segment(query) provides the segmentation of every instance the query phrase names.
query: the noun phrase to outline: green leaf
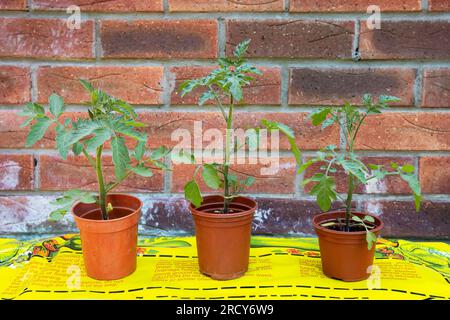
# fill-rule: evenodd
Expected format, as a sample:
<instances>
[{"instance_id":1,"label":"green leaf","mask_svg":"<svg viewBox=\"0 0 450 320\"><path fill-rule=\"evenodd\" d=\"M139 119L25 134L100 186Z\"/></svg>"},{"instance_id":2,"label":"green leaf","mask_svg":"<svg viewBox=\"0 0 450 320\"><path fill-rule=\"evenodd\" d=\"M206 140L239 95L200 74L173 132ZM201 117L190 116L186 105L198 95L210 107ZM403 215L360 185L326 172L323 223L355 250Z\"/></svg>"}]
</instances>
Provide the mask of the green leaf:
<instances>
[{"instance_id":1,"label":"green leaf","mask_svg":"<svg viewBox=\"0 0 450 320\"><path fill-rule=\"evenodd\" d=\"M321 109L315 110L310 114L310 117L314 126L317 126L321 124L326 120L328 115L331 113L332 109L330 108L325 108Z\"/></svg>"},{"instance_id":2,"label":"green leaf","mask_svg":"<svg viewBox=\"0 0 450 320\"><path fill-rule=\"evenodd\" d=\"M79 79L80 82L87 91L91 92L91 93L95 91L95 89L90 82L87 81L83 79Z\"/></svg>"},{"instance_id":3,"label":"green leaf","mask_svg":"<svg viewBox=\"0 0 450 320\"><path fill-rule=\"evenodd\" d=\"M368 222L373 223L375 222L375 220L372 216L366 215L364 218L364 220Z\"/></svg>"},{"instance_id":4,"label":"green leaf","mask_svg":"<svg viewBox=\"0 0 450 320\"><path fill-rule=\"evenodd\" d=\"M182 149L180 149L179 152L172 152L171 155L172 162L179 163L190 164L194 164L195 162L195 158L193 154Z\"/></svg>"},{"instance_id":5,"label":"green leaf","mask_svg":"<svg viewBox=\"0 0 450 320\"><path fill-rule=\"evenodd\" d=\"M141 161L145 153L146 147L146 142L144 141L138 141L135 148L134 153L133 155L136 160Z\"/></svg>"},{"instance_id":6,"label":"green leaf","mask_svg":"<svg viewBox=\"0 0 450 320\"><path fill-rule=\"evenodd\" d=\"M206 102L210 100L214 100L215 99L215 95L212 91L208 90L209 91L205 91L200 97L198 103L201 106L203 106Z\"/></svg>"},{"instance_id":7,"label":"green leaf","mask_svg":"<svg viewBox=\"0 0 450 320\"><path fill-rule=\"evenodd\" d=\"M343 161L339 161L339 162L347 173L350 173L356 177L361 183L365 184L367 183L366 176L367 171L365 167L360 164L359 162L351 160L341 160Z\"/></svg>"},{"instance_id":8,"label":"green leaf","mask_svg":"<svg viewBox=\"0 0 450 320\"><path fill-rule=\"evenodd\" d=\"M49 216L49 220L55 222L61 220L67 213L69 211L64 208L58 208L60 209L56 209L50 212Z\"/></svg>"},{"instance_id":9,"label":"green leaf","mask_svg":"<svg viewBox=\"0 0 450 320\"><path fill-rule=\"evenodd\" d=\"M415 167L414 166L410 164L406 164L401 167L401 170L406 173L413 173L415 171Z\"/></svg>"},{"instance_id":10,"label":"green leaf","mask_svg":"<svg viewBox=\"0 0 450 320\"><path fill-rule=\"evenodd\" d=\"M23 110L22 110L17 114L20 116L28 117L43 116L45 113L45 109L40 104L30 102L26 104Z\"/></svg>"},{"instance_id":11,"label":"green leaf","mask_svg":"<svg viewBox=\"0 0 450 320\"><path fill-rule=\"evenodd\" d=\"M185 185L184 189L185 195L185 199L191 202L195 207L199 207L203 201L200 191L199 187L195 180L191 180Z\"/></svg>"},{"instance_id":12,"label":"green leaf","mask_svg":"<svg viewBox=\"0 0 450 320\"><path fill-rule=\"evenodd\" d=\"M149 177L153 176L153 172L148 168L142 165L137 165L139 166L133 167L128 168L135 173L141 176L145 177Z\"/></svg>"},{"instance_id":13,"label":"green leaf","mask_svg":"<svg viewBox=\"0 0 450 320\"><path fill-rule=\"evenodd\" d=\"M111 138L111 132L109 128L98 128L94 130L93 129L92 133L94 136L89 139L85 141L86 147L86 151L89 152L94 152L98 147L102 145Z\"/></svg>"},{"instance_id":14,"label":"green leaf","mask_svg":"<svg viewBox=\"0 0 450 320\"><path fill-rule=\"evenodd\" d=\"M126 171L130 161L128 150L122 137L114 136L112 139L111 143L115 173L116 179L119 180L123 179L125 177Z\"/></svg>"},{"instance_id":15,"label":"green leaf","mask_svg":"<svg viewBox=\"0 0 450 320\"><path fill-rule=\"evenodd\" d=\"M420 209L422 197L421 194L421 187L419 182L415 175L411 174L400 173L400 177L405 181L406 181L413 192L416 211L419 211Z\"/></svg>"},{"instance_id":16,"label":"green leaf","mask_svg":"<svg viewBox=\"0 0 450 320\"><path fill-rule=\"evenodd\" d=\"M44 135L49 126L53 123L53 120L45 116L41 118L37 118L36 121L31 127L27 137L25 147L29 147L33 146L36 142L43 138Z\"/></svg>"},{"instance_id":17,"label":"green leaf","mask_svg":"<svg viewBox=\"0 0 450 320\"><path fill-rule=\"evenodd\" d=\"M72 145L72 151L77 157L83 150L83 144L79 142L78 142Z\"/></svg>"},{"instance_id":18,"label":"green leaf","mask_svg":"<svg viewBox=\"0 0 450 320\"><path fill-rule=\"evenodd\" d=\"M213 189L218 189L221 185L221 180L218 174L218 172L215 166L211 164L204 164L203 166L202 175L203 179L207 185L209 187Z\"/></svg>"},{"instance_id":19,"label":"green leaf","mask_svg":"<svg viewBox=\"0 0 450 320\"><path fill-rule=\"evenodd\" d=\"M154 161L155 160L159 160L165 157L170 151L169 149L168 149L164 146L160 146L158 149L154 150L151 154L150 159Z\"/></svg>"},{"instance_id":20,"label":"green leaf","mask_svg":"<svg viewBox=\"0 0 450 320\"><path fill-rule=\"evenodd\" d=\"M98 123L94 121L90 120L83 120L79 119L72 128L69 139L67 143L69 146L73 144L90 135L95 130L99 127Z\"/></svg>"},{"instance_id":21,"label":"green leaf","mask_svg":"<svg viewBox=\"0 0 450 320\"><path fill-rule=\"evenodd\" d=\"M311 195L316 195L316 199L319 206L322 211L328 211L331 207L332 201L336 200L337 196L335 183L333 177L329 177L321 173L317 173L309 180L317 182L312 188L310 192Z\"/></svg>"},{"instance_id":22,"label":"green leaf","mask_svg":"<svg viewBox=\"0 0 450 320\"><path fill-rule=\"evenodd\" d=\"M63 98L58 95L54 93L49 97L49 102L50 110L51 114L57 118L63 113L65 108Z\"/></svg>"},{"instance_id":23,"label":"green leaf","mask_svg":"<svg viewBox=\"0 0 450 320\"><path fill-rule=\"evenodd\" d=\"M68 152L70 148L70 144L68 143L71 136L70 132L66 130L66 129L63 125L59 124L58 124L55 131L56 131L56 146L58 151L63 160L67 159Z\"/></svg>"},{"instance_id":24,"label":"green leaf","mask_svg":"<svg viewBox=\"0 0 450 320\"><path fill-rule=\"evenodd\" d=\"M359 216L353 215L352 217L352 221L353 220L357 222L361 222L362 223L363 222L361 218Z\"/></svg>"},{"instance_id":25,"label":"green leaf","mask_svg":"<svg viewBox=\"0 0 450 320\"><path fill-rule=\"evenodd\" d=\"M246 187L250 187L255 181L255 178L250 176L248 177L243 181L245 182L243 182Z\"/></svg>"},{"instance_id":26,"label":"green leaf","mask_svg":"<svg viewBox=\"0 0 450 320\"><path fill-rule=\"evenodd\" d=\"M233 53L236 58L240 58L245 54L248 49L249 45L251 41L250 39L247 39L238 44L235 49Z\"/></svg>"},{"instance_id":27,"label":"green leaf","mask_svg":"<svg viewBox=\"0 0 450 320\"><path fill-rule=\"evenodd\" d=\"M371 250L372 248L372 246L376 245L377 241L377 236L372 232L367 230L366 233L366 239L368 246L368 250Z\"/></svg>"},{"instance_id":28,"label":"green leaf","mask_svg":"<svg viewBox=\"0 0 450 320\"><path fill-rule=\"evenodd\" d=\"M136 140L142 141L146 141L147 135L137 131L133 129L133 127L128 125L123 122L120 121L120 120L116 120L112 122L112 128L114 131L130 137Z\"/></svg>"}]
</instances>

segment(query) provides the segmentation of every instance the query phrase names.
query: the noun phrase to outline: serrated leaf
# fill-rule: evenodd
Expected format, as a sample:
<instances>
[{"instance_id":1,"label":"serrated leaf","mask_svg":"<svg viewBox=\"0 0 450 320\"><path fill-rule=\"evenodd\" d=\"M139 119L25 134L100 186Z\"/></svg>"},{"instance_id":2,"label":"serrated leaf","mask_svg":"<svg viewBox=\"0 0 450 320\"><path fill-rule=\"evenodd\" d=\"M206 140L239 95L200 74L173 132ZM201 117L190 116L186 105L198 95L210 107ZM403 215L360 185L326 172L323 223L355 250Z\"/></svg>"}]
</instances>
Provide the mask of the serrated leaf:
<instances>
[{"instance_id":1,"label":"serrated leaf","mask_svg":"<svg viewBox=\"0 0 450 320\"><path fill-rule=\"evenodd\" d=\"M83 79L81 79L79 80L81 84L82 84L85 89L92 93L93 92L95 91L95 88L93 87L91 83Z\"/></svg>"},{"instance_id":2,"label":"serrated leaf","mask_svg":"<svg viewBox=\"0 0 450 320\"><path fill-rule=\"evenodd\" d=\"M315 175L309 180L317 182L312 188L310 192L311 195L316 195L316 199L319 206L322 211L328 211L331 207L332 201L336 200L337 195L336 194L335 184L333 176L332 178L320 173Z\"/></svg>"},{"instance_id":3,"label":"serrated leaf","mask_svg":"<svg viewBox=\"0 0 450 320\"><path fill-rule=\"evenodd\" d=\"M192 203L195 207L199 207L201 204L203 200L200 191L199 187L195 180L191 180L185 185L184 189L185 195L185 199Z\"/></svg>"},{"instance_id":4,"label":"serrated leaf","mask_svg":"<svg viewBox=\"0 0 450 320\"><path fill-rule=\"evenodd\" d=\"M72 144L72 151L77 157L83 150L83 144L79 142Z\"/></svg>"},{"instance_id":5,"label":"serrated leaf","mask_svg":"<svg viewBox=\"0 0 450 320\"><path fill-rule=\"evenodd\" d=\"M153 172L148 168L142 165L137 165L139 166L133 167L128 168L135 173L141 176L145 177L149 177L153 176Z\"/></svg>"},{"instance_id":6,"label":"serrated leaf","mask_svg":"<svg viewBox=\"0 0 450 320\"><path fill-rule=\"evenodd\" d=\"M49 97L49 102L50 110L51 114L57 118L63 113L65 108L63 98L58 95L54 93Z\"/></svg>"},{"instance_id":7,"label":"serrated leaf","mask_svg":"<svg viewBox=\"0 0 450 320\"><path fill-rule=\"evenodd\" d=\"M312 124L315 126L321 125L327 118L327 116L331 113L332 109L330 108L324 108L322 109L314 110L310 115L311 121L312 119Z\"/></svg>"},{"instance_id":8,"label":"serrated leaf","mask_svg":"<svg viewBox=\"0 0 450 320\"><path fill-rule=\"evenodd\" d=\"M238 44L235 49L233 53L235 57L240 58L245 54L248 49L249 45L251 41L250 39L246 39Z\"/></svg>"},{"instance_id":9,"label":"serrated leaf","mask_svg":"<svg viewBox=\"0 0 450 320\"><path fill-rule=\"evenodd\" d=\"M43 138L44 135L49 126L53 123L53 120L45 116L44 117L38 118L37 117L36 121L31 127L26 139L26 142L25 147L29 147L33 146L36 142Z\"/></svg>"},{"instance_id":10,"label":"serrated leaf","mask_svg":"<svg viewBox=\"0 0 450 320\"><path fill-rule=\"evenodd\" d=\"M116 179L120 180L124 178L126 173L126 170L130 162L128 150L122 137L114 136L111 141L111 145L113 157L114 168Z\"/></svg>"},{"instance_id":11,"label":"serrated leaf","mask_svg":"<svg viewBox=\"0 0 450 320\"><path fill-rule=\"evenodd\" d=\"M350 160L341 160L340 163L346 172L350 173L357 178L360 182L364 184L367 182L366 177L367 170L358 162Z\"/></svg>"},{"instance_id":12,"label":"serrated leaf","mask_svg":"<svg viewBox=\"0 0 450 320\"><path fill-rule=\"evenodd\" d=\"M67 131L65 127L60 124L58 124L56 128L56 136L55 141L56 139L56 145L58 152L62 158L63 160L67 159L67 157L70 147L69 142L70 136L71 136L69 131Z\"/></svg>"},{"instance_id":13,"label":"serrated leaf","mask_svg":"<svg viewBox=\"0 0 450 320\"><path fill-rule=\"evenodd\" d=\"M160 146L158 149L154 150L151 154L150 159L154 161L155 160L159 160L163 158L169 153L169 149L168 149L164 146Z\"/></svg>"},{"instance_id":14,"label":"serrated leaf","mask_svg":"<svg viewBox=\"0 0 450 320\"><path fill-rule=\"evenodd\" d=\"M92 133L94 136L85 141L86 149L87 152L94 152L98 147L102 145L111 138L111 131L107 128L98 128L94 130L93 129Z\"/></svg>"},{"instance_id":15,"label":"serrated leaf","mask_svg":"<svg viewBox=\"0 0 450 320\"><path fill-rule=\"evenodd\" d=\"M146 147L146 142L144 141L138 141L134 150L134 154L133 155L136 160L141 161L145 153Z\"/></svg>"},{"instance_id":16,"label":"serrated leaf","mask_svg":"<svg viewBox=\"0 0 450 320\"><path fill-rule=\"evenodd\" d=\"M122 122L118 120L112 122L112 126L111 126L114 131L130 137L136 140L141 141L146 141L146 135L133 129L133 127L129 126Z\"/></svg>"},{"instance_id":17,"label":"serrated leaf","mask_svg":"<svg viewBox=\"0 0 450 320\"><path fill-rule=\"evenodd\" d=\"M204 164L203 166L202 175L203 179L207 185L209 187L213 189L218 189L221 185L221 180L218 174L218 172L215 166L210 164Z\"/></svg>"}]
</instances>

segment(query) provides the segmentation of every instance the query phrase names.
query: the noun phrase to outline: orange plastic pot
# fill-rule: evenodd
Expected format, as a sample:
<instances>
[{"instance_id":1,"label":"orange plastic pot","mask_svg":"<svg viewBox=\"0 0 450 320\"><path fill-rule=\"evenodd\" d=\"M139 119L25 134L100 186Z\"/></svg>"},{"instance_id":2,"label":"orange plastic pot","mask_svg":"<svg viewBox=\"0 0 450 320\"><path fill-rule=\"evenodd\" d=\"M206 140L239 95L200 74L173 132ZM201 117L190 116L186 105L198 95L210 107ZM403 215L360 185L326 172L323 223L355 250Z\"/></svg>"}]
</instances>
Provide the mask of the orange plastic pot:
<instances>
[{"instance_id":1,"label":"orange plastic pot","mask_svg":"<svg viewBox=\"0 0 450 320\"><path fill-rule=\"evenodd\" d=\"M320 249L323 272L328 277L345 281L358 281L366 279L370 276L374 258L375 246L368 250L368 246L366 240L366 231L361 231L349 232L332 230L322 226L323 223L334 221L339 218L345 218L345 211L339 211L315 215L313 219L313 225L318 236ZM379 234L383 227L383 222L377 217L371 215L375 221L375 227L371 231L377 235ZM356 213L352 213L362 218L370 214Z\"/></svg>"},{"instance_id":2,"label":"orange plastic pot","mask_svg":"<svg viewBox=\"0 0 450 320\"><path fill-rule=\"evenodd\" d=\"M200 272L217 280L228 280L237 278L243 276L248 269L252 220L254 213L257 208L257 203L251 199L244 197L240 197L234 198L230 206L232 213L223 214L218 212L223 209L224 199L222 196L206 196L201 206L195 208L191 203L190 207L195 223L198 258Z\"/></svg>"},{"instance_id":3,"label":"orange plastic pot","mask_svg":"<svg viewBox=\"0 0 450 320\"><path fill-rule=\"evenodd\" d=\"M76 203L72 208L72 213L80 232L83 255L87 275L92 278L99 280L113 280L125 277L133 273L136 268L136 255L138 222L140 217L142 205L141 200L133 196L124 194L111 194L107 196L107 202L112 204L114 210L109 213L109 220L102 220L100 208L97 204Z\"/></svg>"}]
</instances>

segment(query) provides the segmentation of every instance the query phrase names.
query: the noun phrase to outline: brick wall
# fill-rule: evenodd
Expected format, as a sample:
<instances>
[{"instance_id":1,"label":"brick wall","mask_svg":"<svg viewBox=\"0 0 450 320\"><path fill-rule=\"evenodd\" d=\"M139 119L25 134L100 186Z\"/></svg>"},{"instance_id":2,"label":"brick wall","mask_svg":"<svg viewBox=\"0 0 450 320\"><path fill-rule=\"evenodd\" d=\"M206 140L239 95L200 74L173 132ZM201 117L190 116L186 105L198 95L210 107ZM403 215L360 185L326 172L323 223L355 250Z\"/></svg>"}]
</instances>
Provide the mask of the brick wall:
<instances>
[{"instance_id":1,"label":"brick wall","mask_svg":"<svg viewBox=\"0 0 450 320\"><path fill-rule=\"evenodd\" d=\"M407 186L396 178L358 190L355 202L359 208L382 215L386 225L385 236L450 238L450 2L446 0L357 1L285 0L128 0L98 1L76 0L0 0L0 233L53 233L74 230L71 217L57 224L46 221L50 201L62 190L75 187L95 190L95 177L83 159L74 157L62 162L54 149L54 136L49 134L31 149L24 148L26 131L19 127L21 120L16 113L26 101L45 102L53 91L63 96L74 116L85 109L86 96L76 78L87 78L112 94L136 105L149 133L151 149L163 144L174 145L169 136L176 127L192 129L194 120L203 120L206 127L222 127L221 117L210 107L198 108L193 97L180 97L176 88L182 80L202 75L213 67L215 58L229 54L234 45L246 38L252 39L249 51L249 59L264 71L264 75L245 91L246 104L241 106L237 115L237 126L255 125L264 117L282 121L294 128L307 159L319 148L331 143L339 144L341 134L333 128L322 132L308 124L306 116L314 106L341 104L345 99L357 103L363 93L396 95L403 100L385 114L371 117L356 144L365 161L388 164L392 159L416 164L425 196L422 212L415 213ZM295 176L294 160L288 151L286 141L281 142L281 171L277 177L261 177L249 191L250 195L258 197L260 208L255 219L255 232L264 234L283 233L311 234L311 215L319 210L299 183L304 178ZM145 202L141 227L143 233L192 232L193 226L181 194L183 185L192 169L178 164L172 172L158 173L151 179L131 178L119 190L138 194ZM66 8L73 3L81 7L82 23L77 31L66 27ZM382 12L381 30L372 30L367 27L366 7L378 3ZM254 165L241 165L240 169L252 173L259 169ZM106 154L104 163L111 165L110 155Z\"/></svg>"}]
</instances>

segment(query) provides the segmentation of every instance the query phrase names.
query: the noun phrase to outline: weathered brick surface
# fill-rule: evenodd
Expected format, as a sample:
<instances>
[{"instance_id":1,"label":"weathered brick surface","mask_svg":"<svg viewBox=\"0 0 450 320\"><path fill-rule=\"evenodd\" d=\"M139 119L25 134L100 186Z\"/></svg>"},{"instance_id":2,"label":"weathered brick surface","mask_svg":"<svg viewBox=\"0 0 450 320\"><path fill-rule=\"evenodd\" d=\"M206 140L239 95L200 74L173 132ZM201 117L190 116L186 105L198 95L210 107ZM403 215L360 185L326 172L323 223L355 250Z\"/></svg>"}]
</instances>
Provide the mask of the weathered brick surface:
<instances>
[{"instance_id":1,"label":"weathered brick surface","mask_svg":"<svg viewBox=\"0 0 450 320\"><path fill-rule=\"evenodd\" d=\"M243 104L275 105L280 104L281 95L281 91L280 87L281 83L280 74L280 68L270 68L260 67L259 70L264 74L253 76L255 81L244 89L244 97L242 101ZM192 67L183 66L179 67L173 67L170 69L171 75L171 87L173 88L171 96L171 104L197 104L200 96L205 90L198 89L194 92L183 97L181 97L181 93L179 87L185 80L202 77L204 76L214 69L214 67L206 67L196 66ZM215 103L214 101L210 101L211 105Z\"/></svg>"},{"instance_id":2,"label":"weathered brick surface","mask_svg":"<svg viewBox=\"0 0 450 320\"><path fill-rule=\"evenodd\" d=\"M163 0L157 0L146 1L138 0L120 0L98 1L74 0L33 0L33 7L38 10L66 10L69 6L74 5L80 7L81 11L115 12L163 12Z\"/></svg>"},{"instance_id":3,"label":"weathered brick surface","mask_svg":"<svg viewBox=\"0 0 450 320\"><path fill-rule=\"evenodd\" d=\"M272 58L276 57L291 58L321 58L336 59L351 58L354 24L352 21L328 21L322 20L318 21L296 20L255 20L249 21L231 20L227 22L227 53L230 54L236 44L246 39L252 39L248 53L248 57L259 57Z\"/></svg>"},{"instance_id":4,"label":"weathered brick surface","mask_svg":"<svg viewBox=\"0 0 450 320\"><path fill-rule=\"evenodd\" d=\"M431 11L442 11L440 12L450 11L450 2L447 0L429 0L428 3L430 12Z\"/></svg>"},{"instance_id":5,"label":"weathered brick surface","mask_svg":"<svg viewBox=\"0 0 450 320\"><path fill-rule=\"evenodd\" d=\"M218 12L241 11L259 12L276 11L284 11L284 5L283 0L273 0L269 1L265 0L241 0L237 1L223 0L169 0L169 9L173 12Z\"/></svg>"},{"instance_id":6,"label":"weathered brick surface","mask_svg":"<svg viewBox=\"0 0 450 320\"><path fill-rule=\"evenodd\" d=\"M268 157L264 158L260 158L244 159L236 160L231 167L232 173L237 175L240 180L244 180L249 176L255 177L255 181L253 185L245 189L245 193L272 194L293 194L295 191L295 183L296 163L294 157L284 157L277 159ZM193 179L193 175L195 170L196 165L186 164L177 164L173 166L172 177L172 192L184 192L184 186L188 181ZM207 187L202 178L200 169L196 180L199 184L202 191L211 193L218 192L213 189ZM203 163L213 163L214 160L204 159ZM242 160L243 164L238 163Z\"/></svg>"},{"instance_id":7,"label":"weathered brick surface","mask_svg":"<svg viewBox=\"0 0 450 320\"><path fill-rule=\"evenodd\" d=\"M93 58L93 21L85 21L81 22L80 29L72 29L68 28L64 19L37 19L15 18L0 18L0 57L48 58L53 59L70 59Z\"/></svg>"},{"instance_id":8,"label":"weathered brick surface","mask_svg":"<svg viewBox=\"0 0 450 320\"><path fill-rule=\"evenodd\" d=\"M420 158L420 180L423 193L442 194L450 194L450 157L429 157L424 157Z\"/></svg>"},{"instance_id":9,"label":"weathered brick surface","mask_svg":"<svg viewBox=\"0 0 450 320\"><path fill-rule=\"evenodd\" d=\"M0 190L33 190L34 170L34 161L32 155L18 154L0 154Z\"/></svg>"},{"instance_id":10,"label":"weathered brick surface","mask_svg":"<svg viewBox=\"0 0 450 320\"><path fill-rule=\"evenodd\" d=\"M84 103L90 100L90 95L79 82L80 78L88 80L92 82L94 86L99 87L114 96L133 104L149 104L147 105L161 104L163 67L50 67L45 67L39 68L37 72L38 90L38 101L44 103L48 102L48 97L54 92L60 95L64 98L66 103Z\"/></svg>"},{"instance_id":11,"label":"weathered brick surface","mask_svg":"<svg viewBox=\"0 0 450 320\"><path fill-rule=\"evenodd\" d=\"M27 1L25 0L2 0L0 3L0 10L26 10L27 6Z\"/></svg>"},{"instance_id":12,"label":"weathered brick surface","mask_svg":"<svg viewBox=\"0 0 450 320\"><path fill-rule=\"evenodd\" d=\"M415 210L413 200L409 201L367 201L360 203L361 208L366 211L373 214L379 214L384 223L384 229L381 235L388 238L426 238L450 239L450 223L448 217L448 213L450 209L450 202L439 202L423 201L421 209L418 213Z\"/></svg>"},{"instance_id":13,"label":"weathered brick surface","mask_svg":"<svg viewBox=\"0 0 450 320\"><path fill-rule=\"evenodd\" d=\"M129 22L118 20L101 21L101 27L100 34L103 51L103 57L114 58L213 58L217 56L217 22L212 20L165 20L145 21L141 20Z\"/></svg>"},{"instance_id":14,"label":"weathered brick surface","mask_svg":"<svg viewBox=\"0 0 450 320\"><path fill-rule=\"evenodd\" d=\"M404 150L408 151L417 150L450 150L450 132L448 129L448 124L450 120L450 114L446 113L385 113L385 114L368 117L366 123L361 129L356 142L356 147L361 149L372 150Z\"/></svg>"},{"instance_id":15,"label":"weathered brick surface","mask_svg":"<svg viewBox=\"0 0 450 320\"><path fill-rule=\"evenodd\" d=\"M209 129L218 129L223 131L224 125L224 121L221 114L217 112L146 112L141 114L141 120L149 125L145 130L148 134L151 147L160 145L173 146L177 145L181 139L175 130L179 129L187 131L192 139L192 145L194 145L194 129L195 121L201 121L201 129L204 133ZM338 144L339 138L337 128L330 128L323 131L316 127L312 126L307 118L308 114L303 112L291 113L247 112L243 111L235 113L235 128L247 129L261 126L261 120L265 118L274 121L278 121L286 124L292 128L295 132L298 146L304 149L315 150L324 147L328 144ZM285 137L280 134L280 149L285 150L289 150L289 144ZM203 147L207 146L210 142L203 141ZM196 146L200 146L199 142L200 136L196 141ZM170 139L173 132L173 141ZM270 141L270 133L268 136Z\"/></svg>"},{"instance_id":16,"label":"weathered brick surface","mask_svg":"<svg viewBox=\"0 0 450 320\"><path fill-rule=\"evenodd\" d=\"M423 80L423 84L422 107L450 107L450 68L442 68L440 69L425 69L424 74Z\"/></svg>"},{"instance_id":17,"label":"weathered brick surface","mask_svg":"<svg viewBox=\"0 0 450 320\"><path fill-rule=\"evenodd\" d=\"M44 155L39 157L40 169L40 190L51 190L56 191L76 188L86 190L97 190L97 180L95 171L83 157L69 156L66 161L62 160L59 156L50 156ZM162 191L163 187L163 173L159 170L155 170L154 175L150 178L144 178L133 174L118 187L113 190L117 191L152 192ZM110 156L105 156L104 161L105 178L107 182L114 181L114 172L112 160Z\"/></svg>"},{"instance_id":18,"label":"weathered brick surface","mask_svg":"<svg viewBox=\"0 0 450 320\"><path fill-rule=\"evenodd\" d=\"M399 0L395 1L385 0L379 0L375 2L371 0L360 0L356 1L352 0L290 0L290 11L293 12L366 12L368 7L371 5L375 5L379 6L381 12L392 12L415 11L420 11L421 7L421 0Z\"/></svg>"},{"instance_id":19,"label":"weathered brick surface","mask_svg":"<svg viewBox=\"0 0 450 320\"><path fill-rule=\"evenodd\" d=\"M381 181L373 179L366 185L360 185L356 188L355 193L362 194L411 194L411 191L407 183L397 176L388 176ZM410 157L364 157L361 159L366 165L370 164L381 165L385 166L388 171L392 171L390 166L392 162L394 162L400 165L409 164L414 164L414 159ZM348 177L341 167L334 166L337 170L337 172L329 175L335 177L336 187L337 191L341 193L347 192ZM304 179L310 179L315 173L322 172L320 169L325 163L317 163L310 166L304 173ZM314 183L310 183L304 186L304 192L309 193Z\"/></svg>"},{"instance_id":20,"label":"weathered brick surface","mask_svg":"<svg viewBox=\"0 0 450 320\"><path fill-rule=\"evenodd\" d=\"M332 105L341 104L345 101L357 104L361 103L362 96L367 93L377 96L383 94L387 94L399 97L402 100L396 105L411 106L414 101L414 86L416 71L412 69L370 68L337 69L303 68L295 68L290 70L289 100L289 104L298 105Z\"/></svg>"},{"instance_id":21,"label":"weathered brick surface","mask_svg":"<svg viewBox=\"0 0 450 320\"><path fill-rule=\"evenodd\" d=\"M21 104L30 101L30 73L29 68L22 67L6 66L0 66L0 103L5 104Z\"/></svg>"},{"instance_id":22,"label":"weathered brick surface","mask_svg":"<svg viewBox=\"0 0 450 320\"><path fill-rule=\"evenodd\" d=\"M378 59L450 59L450 21L389 21L381 20L381 29L370 30L365 23L361 23L361 29L359 49L363 60Z\"/></svg>"}]
</instances>

